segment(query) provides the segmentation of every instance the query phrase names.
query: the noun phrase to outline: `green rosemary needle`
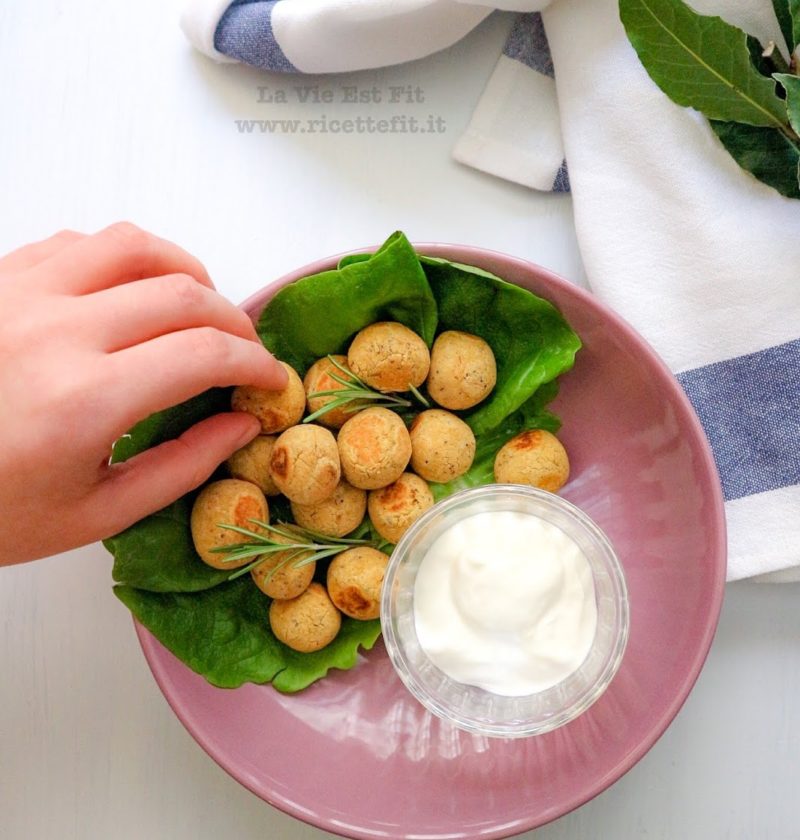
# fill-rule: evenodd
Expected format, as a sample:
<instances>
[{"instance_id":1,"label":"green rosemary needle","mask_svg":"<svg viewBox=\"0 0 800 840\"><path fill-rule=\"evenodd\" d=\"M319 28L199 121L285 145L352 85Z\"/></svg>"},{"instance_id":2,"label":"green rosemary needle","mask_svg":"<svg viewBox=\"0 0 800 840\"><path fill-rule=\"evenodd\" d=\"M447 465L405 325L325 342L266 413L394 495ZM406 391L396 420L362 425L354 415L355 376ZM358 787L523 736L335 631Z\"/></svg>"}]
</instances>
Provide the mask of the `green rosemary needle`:
<instances>
[{"instance_id":1,"label":"green rosemary needle","mask_svg":"<svg viewBox=\"0 0 800 840\"><path fill-rule=\"evenodd\" d=\"M281 569L291 563L294 569L333 556L355 546L373 545L373 540L364 538L367 532L362 526L350 537L337 538L324 535L312 530L291 524L271 525L258 519L249 519L251 523L257 527L258 531L227 523L218 523L218 527L247 536L247 541L216 547L212 552L226 555L221 562L228 563L253 558L252 562L235 570L228 579L233 580L249 572L273 554L285 554L265 576L267 582ZM284 541L277 541L274 535L281 537Z\"/></svg>"},{"instance_id":2,"label":"green rosemary needle","mask_svg":"<svg viewBox=\"0 0 800 840\"><path fill-rule=\"evenodd\" d=\"M338 372L329 372L330 378L344 387L319 391L309 394L309 400L321 397L334 397L331 401L304 418L303 423L312 422L331 411L341 408L347 413L359 411L368 405L388 408L401 411L413 408L415 404L410 400L392 393L385 393L374 390L330 355L328 359ZM416 400L428 409L430 404L414 385L409 385L409 390Z\"/></svg>"}]
</instances>

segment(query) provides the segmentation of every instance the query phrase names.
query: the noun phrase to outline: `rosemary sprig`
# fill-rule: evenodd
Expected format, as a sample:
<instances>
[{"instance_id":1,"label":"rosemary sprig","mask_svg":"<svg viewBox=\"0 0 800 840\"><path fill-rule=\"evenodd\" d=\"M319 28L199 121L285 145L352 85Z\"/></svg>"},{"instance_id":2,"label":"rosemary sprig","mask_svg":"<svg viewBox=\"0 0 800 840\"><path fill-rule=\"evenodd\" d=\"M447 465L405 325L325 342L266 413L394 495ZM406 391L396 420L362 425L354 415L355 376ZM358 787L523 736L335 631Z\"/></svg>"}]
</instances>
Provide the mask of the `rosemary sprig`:
<instances>
[{"instance_id":1,"label":"rosemary sprig","mask_svg":"<svg viewBox=\"0 0 800 840\"><path fill-rule=\"evenodd\" d=\"M268 583L276 573L290 563L296 568L336 555L352 547L363 545L373 545L373 540L364 538L368 531L361 527L351 537L337 538L321 534L313 530L283 523L272 525L257 519L249 519L251 523L262 530L258 531L227 523L219 523L218 527L238 533L248 538L246 542L235 543L211 549L215 553L225 554L222 563L236 562L253 557L253 561L235 570L228 579L233 580L249 572L271 555L282 553L286 555L268 572L265 579ZM278 542L272 535L277 535L286 541Z\"/></svg>"},{"instance_id":2,"label":"rosemary sprig","mask_svg":"<svg viewBox=\"0 0 800 840\"><path fill-rule=\"evenodd\" d=\"M430 408L431 404L430 403L415 386L409 383L409 390L417 400L419 402L426 408Z\"/></svg>"},{"instance_id":3,"label":"rosemary sprig","mask_svg":"<svg viewBox=\"0 0 800 840\"><path fill-rule=\"evenodd\" d=\"M364 402L372 406L385 407L399 411L412 408L415 404L410 400L392 393L385 393L374 390L330 355L328 355L329 362L340 372L330 372L328 375L343 388L322 390L309 394L309 399L321 397L335 397L331 401L303 419L304 423L312 422L322 416L334 410L341 408L347 413L355 412L365 407ZM428 409L430 404L415 386L410 385L409 390L416 400Z\"/></svg>"}]
</instances>

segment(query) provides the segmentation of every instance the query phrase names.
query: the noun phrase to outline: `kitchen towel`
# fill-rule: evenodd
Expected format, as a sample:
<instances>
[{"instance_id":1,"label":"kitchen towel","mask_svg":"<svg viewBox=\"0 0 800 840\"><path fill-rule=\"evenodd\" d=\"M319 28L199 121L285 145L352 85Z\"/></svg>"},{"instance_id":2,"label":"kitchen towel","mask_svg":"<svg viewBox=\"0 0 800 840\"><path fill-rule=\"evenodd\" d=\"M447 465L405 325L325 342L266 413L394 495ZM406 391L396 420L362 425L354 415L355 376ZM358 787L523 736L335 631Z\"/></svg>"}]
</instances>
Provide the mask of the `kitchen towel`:
<instances>
[{"instance_id":1,"label":"kitchen towel","mask_svg":"<svg viewBox=\"0 0 800 840\"><path fill-rule=\"evenodd\" d=\"M541 190L572 190L578 240L591 289L639 330L672 368L694 405L713 448L725 495L729 537L729 578L800 579L800 201L785 199L737 167L700 115L672 103L648 77L620 26L616 0L555 0L540 14L521 14L454 155L459 161ZM216 60L236 60L283 72L334 72L379 66L417 58L454 43L498 7L534 12L546 2L483 3L449 0L246 0L194 0L183 19L184 30L197 47ZM692 0L698 12L719 14L762 40L783 44L770 0Z\"/></svg>"}]
</instances>

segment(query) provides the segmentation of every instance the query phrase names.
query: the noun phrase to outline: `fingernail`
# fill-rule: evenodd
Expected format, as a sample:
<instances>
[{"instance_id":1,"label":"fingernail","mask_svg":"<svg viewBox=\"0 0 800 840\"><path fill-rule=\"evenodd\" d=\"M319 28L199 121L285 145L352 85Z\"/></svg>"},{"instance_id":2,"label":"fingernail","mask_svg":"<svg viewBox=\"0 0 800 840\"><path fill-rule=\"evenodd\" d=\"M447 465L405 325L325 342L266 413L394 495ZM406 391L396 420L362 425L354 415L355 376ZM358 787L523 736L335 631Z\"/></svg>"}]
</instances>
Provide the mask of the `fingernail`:
<instances>
[{"instance_id":1,"label":"fingernail","mask_svg":"<svg viewBox=\"0 0 800 840\"><path fill-rule=\"evenodd\" d=\"M270 353L270 357L276 373L280 388L285 387L288 383L289 379L287 371L279 361Z\"/></svg>"}]
</instances>

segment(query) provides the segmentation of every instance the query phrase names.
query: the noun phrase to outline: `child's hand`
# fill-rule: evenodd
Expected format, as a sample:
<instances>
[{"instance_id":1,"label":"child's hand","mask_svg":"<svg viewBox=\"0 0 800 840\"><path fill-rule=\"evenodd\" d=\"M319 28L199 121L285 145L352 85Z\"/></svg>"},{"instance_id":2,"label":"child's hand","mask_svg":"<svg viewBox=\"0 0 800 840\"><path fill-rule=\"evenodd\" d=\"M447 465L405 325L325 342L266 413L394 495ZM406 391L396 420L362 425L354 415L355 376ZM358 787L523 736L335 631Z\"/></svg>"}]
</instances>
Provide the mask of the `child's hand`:
<instances>
[{"instance_id":1,"label":"child's hand","mask_svg":"<svg viewBox=\"0 0 800 840\"><path fill-rule=\"evenodd\" d=\"M221 414L202 421L178 438L120 464L108 465L112 443L139 420L211 387L244 384L275 389L284 386L286 374L260 343L249 317L215 292L203 265L180 248L128 224L118 224L89 237L66 231L0 258L0 564L31 560L110 536L202 483L220 462L259 433L259 423L248 414Z\"/></svg>"}]
</instances>

